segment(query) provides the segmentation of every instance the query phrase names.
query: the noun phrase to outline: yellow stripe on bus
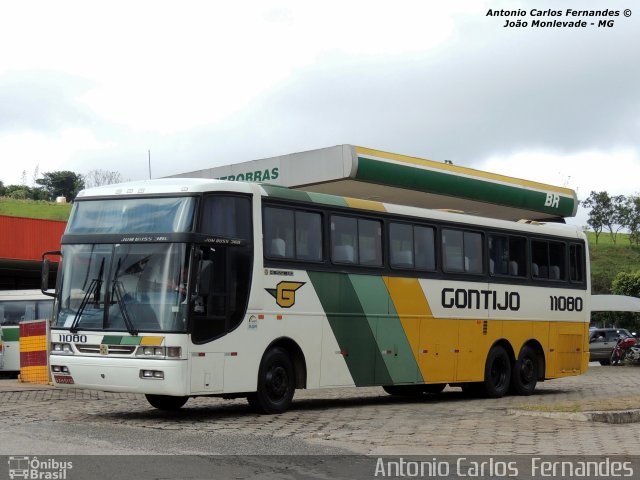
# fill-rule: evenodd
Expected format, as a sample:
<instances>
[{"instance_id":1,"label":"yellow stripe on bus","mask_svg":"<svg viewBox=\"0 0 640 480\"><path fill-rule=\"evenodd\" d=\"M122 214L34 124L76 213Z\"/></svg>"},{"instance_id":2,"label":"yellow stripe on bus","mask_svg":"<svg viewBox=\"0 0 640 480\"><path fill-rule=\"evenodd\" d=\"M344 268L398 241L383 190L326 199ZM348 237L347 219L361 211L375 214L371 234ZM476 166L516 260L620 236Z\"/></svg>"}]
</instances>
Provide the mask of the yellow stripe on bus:
<instances>
[{"instance_id":1,"label":"yellow stripe on bus","mask_svg":"<svg viewBox=\"0 0 640 480\"><path fill-rule=\"evenodd\" d=\"M420 324L425 320L433 317L432 312L418 279L414 278L383 277L397 314L400 319L402 325L421 373L423 379L427 380L429 376L424 363L419 361L420 357L419 353L420 345Z\"/></svg>"},{"instance_id":2,"label":"yellow stripe on bus","mask_svg":"<svg viewBox=\"0 0 640 480\"><path fill-rule=\"evenodd\" d=\"M348 197L344 197L345 201L346 201L348 206L352 208L356 208L360 209L387 212L382 202L352 198Z\"/></svg>"}]
</instances>

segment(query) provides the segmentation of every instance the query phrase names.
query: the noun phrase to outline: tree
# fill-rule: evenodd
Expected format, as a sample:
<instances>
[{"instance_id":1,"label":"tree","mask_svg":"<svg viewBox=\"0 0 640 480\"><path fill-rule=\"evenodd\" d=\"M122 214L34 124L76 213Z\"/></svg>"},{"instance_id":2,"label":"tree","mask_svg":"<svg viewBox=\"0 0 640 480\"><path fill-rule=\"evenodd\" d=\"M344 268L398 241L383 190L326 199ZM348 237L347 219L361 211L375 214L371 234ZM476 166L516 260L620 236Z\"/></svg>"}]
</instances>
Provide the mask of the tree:
<instances>
[{"instance_id":1,"label":"tree","mask_svg":"<svg viewBox=\"0 0 640 480\"><path fill-rule=\"evenodd\" d=\"M610 198L607 192L599 192L591 191L591 192L588 198L581 203L586 208L590 208L589 217L587 221L588 225L592 228L595 234L595 243L598 244L599 235L600 235L605 225L607 212L606 211L605 205L610 202Z\"/></svg>"},{"instance_id":2,"label":"tree","mask_svg":"<svg viewBox=\"0 0 640 480\"><path fill-rule=\"evenodd\" d=\"M622 272L618 273L612 282L612 293L619 295L623 295L636 297L640 297L640 271L634 272ZM624 314L618 314L617 323L621 326L626 328L637 329L640 324L638 323L639 317L637 313L628 313Z\"/></svg>"},{"instance_id":3,"label":"tree","mask_svg":"<svg viewBox=\"0 0 640 480\"><path fill-rule=\"evenodd\" d=\"M636 195L626 197L625 201L624 218L624 227L629 230L629 240L631 244L640 245L640 197Z\"/></svg>"},{"instance_id":4,"label":"tree","mask_svg":"<svg viewBox=\"0 0 640 480\"><path fill-rule=\"evenodd\" d=\"M115 171L108 171L99 169L95 169L90 171L83 177L85 182L85 187L88 188L119 183L124 181L121 174Z\"/></svg>"},{"instance_id":5,"label":"tree","mask_svg":"<svg viewBox=\"0 0 640 480\"><path fill-rule=\"evenodd\" d=\"M70 200L74 199L78 192L84 188L84 181L82 176L70 171L56 171L54 172L47 172L42 175L43 178L37 179L35 182L42 186L52 200L59 196L63 196Z\"/></svg>"},{"instance_id":6,"label":"tree","mask_svg":"<svg viewBox=\"0 0 640 480\"><path fill-rule=\"evenodd\" d=\"M625 202L626 198L622 195L618 195L616 196L610 197L610 204L607 211L607 219L606 226L609 231L614 244L616 244L618 232L625 227L625 223L628 216L627 207Z\"/></svg>"},{"instance_id":7,"label":"tree","mask_svg":"<svg viewBox=\"0 0 640 480\"><path fill-rule=\"evenodd\" d=\"M35 188L36 187L36 183L39 176L39 164L35 167L32 177L31 187Z\"/></svg>"},{"instance_id":8,"label":"tree","mask_svg":"<svg viewBox=\"0 0 640 480\"><path fill-rule=\"evenodd\" d=\"M612 283L612 290L613 294L640 297L640 270L635 272L621 272L617 274Z\"/></svg>"},{"instance_id":9,"label":"tree","mask_svg":"<svg viewBox=\"0 0 640 480\"><path fill-rule=\"evenodd\" d=\"M606 191L598 192L592 191L590 195L586 200L582 202L583 206L591 209L587 222L595 232L597 245L599 235L605 227L609 232L614 244L616 244L618 232L625 227L628 215L626 199L623 195L611 196Z\"/></svg>"}]
</instances>

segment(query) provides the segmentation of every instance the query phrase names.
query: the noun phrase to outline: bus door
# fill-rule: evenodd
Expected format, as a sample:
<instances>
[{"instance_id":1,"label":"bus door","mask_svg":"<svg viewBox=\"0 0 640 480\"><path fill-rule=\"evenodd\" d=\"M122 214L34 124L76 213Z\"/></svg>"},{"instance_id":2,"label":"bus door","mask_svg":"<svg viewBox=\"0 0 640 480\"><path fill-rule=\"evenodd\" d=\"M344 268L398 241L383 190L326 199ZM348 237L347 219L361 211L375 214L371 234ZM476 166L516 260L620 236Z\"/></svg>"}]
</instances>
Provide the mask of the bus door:
<instances>
[{"instance_id":1,"label":"bus door","mask_svg":"<svg viewBox=\"0 0 640 480\"><path fill-rule=\"evenodd\" d=\"M190 329L192 342L191 353L191 392L222 392L224 385L224 369L225 355L212 341L235 329L242 322L247 306L250 288L251 257L249 249L245 247L217 247L202 247L197 250L193 264L189 303Z\"/></svg>"}]
</instances>

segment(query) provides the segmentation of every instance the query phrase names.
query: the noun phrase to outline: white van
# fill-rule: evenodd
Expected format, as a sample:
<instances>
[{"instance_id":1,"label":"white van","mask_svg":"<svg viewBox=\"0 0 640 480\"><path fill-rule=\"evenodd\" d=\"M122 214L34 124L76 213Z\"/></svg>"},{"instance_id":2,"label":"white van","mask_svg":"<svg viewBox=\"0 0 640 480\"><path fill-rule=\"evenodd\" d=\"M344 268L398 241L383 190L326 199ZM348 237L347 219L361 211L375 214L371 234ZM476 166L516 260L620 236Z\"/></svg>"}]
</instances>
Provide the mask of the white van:
<instances>
[{"instance_id":1,"label":"white van","mask_svg":"<svg viewBox=\"0 0 640 480\"><path fill-rule=\"evenodd\" d=\"M23 321L50 319L52 311L53 299L42 294L40 290L0 290L0 372L20 372L19 324Z\"/></svg>"}]
</instances>

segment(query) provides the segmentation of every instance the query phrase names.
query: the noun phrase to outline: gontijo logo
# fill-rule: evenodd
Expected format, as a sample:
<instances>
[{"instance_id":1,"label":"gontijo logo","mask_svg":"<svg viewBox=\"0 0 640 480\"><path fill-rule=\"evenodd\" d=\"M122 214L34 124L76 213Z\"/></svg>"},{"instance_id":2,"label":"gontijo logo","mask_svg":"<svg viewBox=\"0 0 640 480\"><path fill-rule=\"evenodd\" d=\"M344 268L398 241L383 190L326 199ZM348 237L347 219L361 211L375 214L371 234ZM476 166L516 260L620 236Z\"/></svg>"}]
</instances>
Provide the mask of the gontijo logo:
<instances>
[{"instance_id":1,"label":"gontijo logo","mask_svg":"<svg viewBox=\"0 0 640 480\"><path fill-rule=\"evenodd\" d=\"M275 298L278 305L283 308L289 308L295 304L295 292L305 284L305 282L300 282L282 281L276 285L276 289L264 289Z\"/></svg>"}]
</instances>

